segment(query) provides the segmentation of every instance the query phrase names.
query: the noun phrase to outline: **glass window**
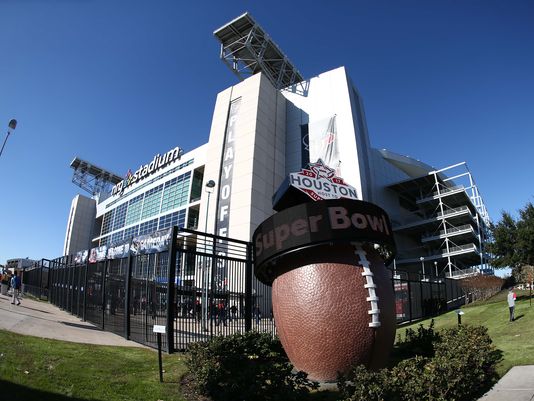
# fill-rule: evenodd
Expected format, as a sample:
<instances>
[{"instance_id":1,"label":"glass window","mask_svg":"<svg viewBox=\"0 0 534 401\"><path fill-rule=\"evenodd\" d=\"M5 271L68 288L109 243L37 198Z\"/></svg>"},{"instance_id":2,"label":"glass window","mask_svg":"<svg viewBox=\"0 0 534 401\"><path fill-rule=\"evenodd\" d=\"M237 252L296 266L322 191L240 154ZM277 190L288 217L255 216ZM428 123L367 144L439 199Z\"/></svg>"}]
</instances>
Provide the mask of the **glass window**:
<instances>
[{"instance_id":1,"label":"glass window","mask_svg":"<svg viewBox=\"0 0 534 401\"><path fill-rule=\"evenodd\" d=\"M112 244L122 240L123 238L124 231L121 230L121 231L115 233L111 235L111 242Z\"/></svg>"},{"instance_id":2,"label":"glass window","mask_svg":"<svg viewBox=\"0 0 534 401\"><path fill-rule=\"evenodd\" d=\"M124 227L125 222L126 218L126 210L127 212L128 203L126 202L118 206L115 210L115 216L113 226L113 230L116 230Z\"/></svg>"},{"instance_id":3,"label":"glass window","mask_svg":"<svg viewBox=\"0 0 534 401\"><path fill-rule=\"evenodd\" d=\"M113 217L115 209L109 211L104 214L101 232L101 235L104 235L108 233L112 230L112 227Z\"/></svg>"},{"instance_id":4,"label":"glass window","mask_svg":"<svg viewBox=\"0 0 534 401\"><path fill-rule=\"evenodd\" d=\"M123 238L125 239L129 239L137 235L139 227L139 225L138 225L125 229Z\"/></svg>"},{"instance_id":5,"label":"glass window","mask_svg":"<svg viewBox=\"0 0 534 401\"><path fill-rule=\"evenodd\" d=\"M136 222L140 221L141 212L143 201L144 194L142 194L129 201L127 212L126 216L125 225L129 225Z\"/></svg>"},{"instance_id":6,"label":"glass window","mask_svg":"<svg viewBox=\"0 0 534 401\"><path fill-rule=\"evenodd\" d=\"M160 206L163 187L163 184L157 187L150 190L145 193L145 198L143 204L143 209L141 219L144 219L158 214Z\"/></svg>"},{"instance_id":7,"label":"glass window","mask_svg":"<svg viewBox=\"0 0 534 401\"><path fill-rule=\"evenodd\" d=\"M158 230L157 229L158 219L154 219L140 224L139 230L139 234L137 235L142 235L151 233Z\"/></svg>"},{"instance_id":8,"label":"glass window","mask_svg":"<svg viewBox=\"0 0 534 401\"><path fill-rule=\"evenodd\" d=\"M185 219L185 209L172 213L168 214L164 216L160 217L158 229L162 229L167 228L174 226L184 227Z\"/></svg>"},{"instance_id":9,"label":"glass window","mask_svg":"<svg viewBox=\"0 0 534 401\"><path fill-rule=\"evenodd\" d=\"M180 176L170 180L165 183L165 188L163 193L163 197L161 209L161 212L172 210L184 205L188 202L189 185L191 174L191 172L188 172Z\"/></svg>"},{"instance_id":10,"label":"glass window","mask_svg":"<svg viewBox=\"0 0 534 401\"><path fill-rule=\"evenodd\" d=\"M190 201L193 202L200 199L201 197L202 189L203 171L195 170L193 176L193 178L191 186L191 194Z\"/></svg>"}]
</instances>

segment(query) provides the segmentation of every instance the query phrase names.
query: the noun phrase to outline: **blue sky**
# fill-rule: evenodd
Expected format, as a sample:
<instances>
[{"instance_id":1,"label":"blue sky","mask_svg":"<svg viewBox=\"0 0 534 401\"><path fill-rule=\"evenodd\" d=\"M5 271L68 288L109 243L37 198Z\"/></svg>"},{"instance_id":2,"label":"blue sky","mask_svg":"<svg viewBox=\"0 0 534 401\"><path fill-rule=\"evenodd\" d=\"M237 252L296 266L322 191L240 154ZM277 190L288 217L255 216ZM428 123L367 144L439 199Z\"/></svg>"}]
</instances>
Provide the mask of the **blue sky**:
<instances>
[{"instance_id":1,"label":"blue sky","mask_svg":"<svg viewBox=\"0 0 534 401\"><path fill-rule=\"evenodd\" d=\"M466 160L475 178L493 220L499 220L501 209L514 213L534 198L534 176L532 166L534 137L534 1L377 1L209 1L181 2L173 0L0 0L0 133L3 141L9 120L14 117L20 122L0 158L0 263L14 257L51 258L61 255L70 203L78 188L71 181L70 161L77 156L122 175L158 154L179 145L187 151L207 142L216 94L238 80L219 59L219 46L212 33L218 27L248 10L307 78L344 64L363 97L371 145L414 157L438 168Z\"/></svg>"}]
</instances>

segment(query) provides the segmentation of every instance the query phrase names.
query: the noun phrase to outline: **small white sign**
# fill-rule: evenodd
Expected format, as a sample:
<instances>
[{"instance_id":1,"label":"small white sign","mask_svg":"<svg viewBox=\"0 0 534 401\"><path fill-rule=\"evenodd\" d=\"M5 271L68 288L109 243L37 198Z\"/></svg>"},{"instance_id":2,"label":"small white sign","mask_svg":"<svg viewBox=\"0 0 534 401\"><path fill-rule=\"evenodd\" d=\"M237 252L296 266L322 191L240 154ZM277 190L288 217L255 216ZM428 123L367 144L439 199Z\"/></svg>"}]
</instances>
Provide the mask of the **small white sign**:
<instances>
[{"instance_id":1,"label":"small white sign","mask_svg":"<svg viewBox=\"0 0 534 401\"><path fill-rule=\"evenodd\" d=\"M166 332L166 326L162 325L154 325L153 328L153 332L156 333L160 333L165 334Z\"/></svg>"}]
</instances>

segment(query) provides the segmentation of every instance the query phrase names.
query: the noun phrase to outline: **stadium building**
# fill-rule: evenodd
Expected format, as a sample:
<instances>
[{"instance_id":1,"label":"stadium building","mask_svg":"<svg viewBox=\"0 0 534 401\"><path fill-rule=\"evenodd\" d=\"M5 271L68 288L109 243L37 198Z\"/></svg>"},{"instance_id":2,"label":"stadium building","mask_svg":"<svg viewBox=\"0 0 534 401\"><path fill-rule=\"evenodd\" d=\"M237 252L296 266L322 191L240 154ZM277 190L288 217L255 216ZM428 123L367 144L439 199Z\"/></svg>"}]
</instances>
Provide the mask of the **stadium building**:
<instances>
[{"instance_id":1,"label":"stadium building","mask_svg":"<svg viewBox=\"0 0 534 401\"><path fill-rule=\"evenodd\" d=\"M243 15L213 32L221 45L221 58L241 80L217 95L208 143L187 152L180 148L162 149L160 154L150 155L137 166L124 166L131 171L125 179L77 158L72 163L76 183L91 193L91 197L79 195L74 198L68 220L64 251L66 256L90 248L111 244L168 227L178 226L250 242L254 230L263 220L273 214L272 197L287 176L320 159L355 189L359 199L376 203L389 213L395 233L398 253L392 267L396 273L411 272L429 276L444 275L458 277L472 272L490 269L484 248L489 217L472 175L464 162L438 170L418 160L386 150L373 149L369 139L362 99L343 66L305 80L285 55L248 13Z\"/></svg>"}]
</instances>

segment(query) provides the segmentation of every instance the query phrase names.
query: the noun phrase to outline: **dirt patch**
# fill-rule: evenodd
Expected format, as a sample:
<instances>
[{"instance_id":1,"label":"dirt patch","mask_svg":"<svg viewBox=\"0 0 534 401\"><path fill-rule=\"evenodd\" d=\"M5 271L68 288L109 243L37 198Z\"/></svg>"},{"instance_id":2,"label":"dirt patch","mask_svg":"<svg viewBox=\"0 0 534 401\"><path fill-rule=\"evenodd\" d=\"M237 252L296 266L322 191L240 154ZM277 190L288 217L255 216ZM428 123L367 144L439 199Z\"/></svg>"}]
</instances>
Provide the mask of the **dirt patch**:
<instances>
[{"instance_id":1,"label":"dirt patch","mask_svg":"<svg viewBox=\"0 0 534 401\"><path fill-rule=\"evenodd\" d=\"M191 374L186 374L182 379L180 383L181 385L181 392L183 396L186 401L213 401L211 397L208 397L201 394L198 391L195 387Z\"/></svg>"}]
</instances>

